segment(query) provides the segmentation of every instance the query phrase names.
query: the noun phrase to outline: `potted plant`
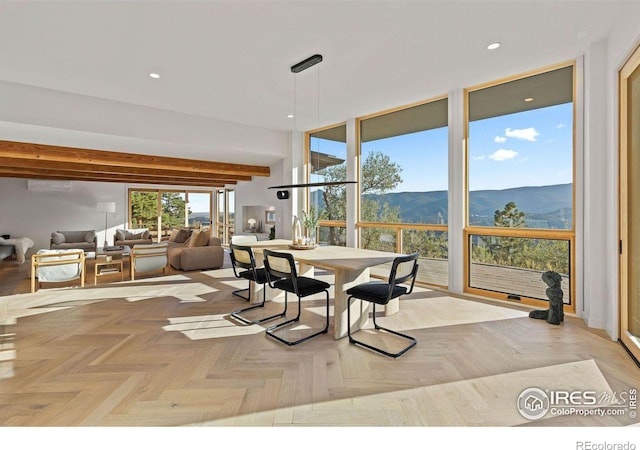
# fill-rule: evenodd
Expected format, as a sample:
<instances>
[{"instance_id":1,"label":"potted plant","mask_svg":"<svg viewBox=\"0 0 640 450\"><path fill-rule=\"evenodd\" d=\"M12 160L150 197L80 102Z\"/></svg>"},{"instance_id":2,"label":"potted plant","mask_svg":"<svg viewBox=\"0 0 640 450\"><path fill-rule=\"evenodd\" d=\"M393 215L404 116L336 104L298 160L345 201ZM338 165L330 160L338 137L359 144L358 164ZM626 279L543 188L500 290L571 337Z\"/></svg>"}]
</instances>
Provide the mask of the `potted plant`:
<instances>
[{"instance_id":1,"label":"potted plant","mask_svg":"<svg viewBox=\"0 0 640 450\"><path fill-rule=\"evenodd\" d=\"M302 223L304 227L305 231L305 235L309 241L307 245L315 245L316 239L316 235L318 224L321 219L321 214L317 214L315 210L314 206L311 206L308 213L302 210Z\"/></svg>"}]
</instances>

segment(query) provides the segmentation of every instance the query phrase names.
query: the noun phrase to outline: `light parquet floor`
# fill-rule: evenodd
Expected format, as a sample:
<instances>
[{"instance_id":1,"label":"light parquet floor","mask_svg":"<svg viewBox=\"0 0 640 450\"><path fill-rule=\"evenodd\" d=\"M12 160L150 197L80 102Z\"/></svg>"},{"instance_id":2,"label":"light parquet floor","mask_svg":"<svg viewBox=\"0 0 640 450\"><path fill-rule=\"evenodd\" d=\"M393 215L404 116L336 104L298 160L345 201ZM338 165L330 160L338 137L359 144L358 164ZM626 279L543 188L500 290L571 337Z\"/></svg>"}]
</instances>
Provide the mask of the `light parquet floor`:
<instances>
[{"instance_id":1,"label":"light parquet floor","mask_svg":"<svg viewBox=\"0 0 640 450\"><path fill-rule=\"evenodd\" d=\"M235 279L230 268L213 271L185 273L81 288L45 289L37 293L0 296L0 425L7 427L50 426L163 426L289 427L294 426L624 426L636 424L637 418L622 416L549 416L533 422L523 418L516 410L517 396L526 388L627 392L640 386L640 371L622 347L597 330L588 329L581 320L568 316L560 327L528 318L526 308L454 297L443 292L419 288L401 301L400 313L379 320L416 337L419 345L397 360L386 358L325 334L290 349L266 337L262 326L241 326L229 320L229 312L247 304L230 293L246 283ZM315 297L304 302L303 323L320 326L323 300ZM320 277L332 282L331 273L318 273ZM268 308L281 307L277 299ZM291 333L305 333L304 327Z\"/></svg>"}]
</instances>

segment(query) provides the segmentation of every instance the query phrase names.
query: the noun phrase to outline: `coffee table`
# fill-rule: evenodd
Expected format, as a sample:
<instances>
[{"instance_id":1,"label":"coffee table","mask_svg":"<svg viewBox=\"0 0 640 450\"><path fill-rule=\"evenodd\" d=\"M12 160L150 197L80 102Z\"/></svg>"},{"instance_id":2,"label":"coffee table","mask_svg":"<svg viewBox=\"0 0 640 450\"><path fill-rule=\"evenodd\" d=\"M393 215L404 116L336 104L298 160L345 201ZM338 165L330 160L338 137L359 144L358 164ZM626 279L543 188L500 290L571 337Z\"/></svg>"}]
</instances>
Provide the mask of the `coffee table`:
<instances>
[{"instance_id":1,"label":"coffee table","mask_svg":"<svg viewBox=\"0 0 640 450\"><path fill-rule=\"evenodd\" d=\"M124 259L131 254L131 247L124 245L118 248L112 247L101 247L97 249L94 277L94 284L97 284L97 279L102 276L111 275L119 273L122 282L124 279Z\"/></svg>"}]
</instances>

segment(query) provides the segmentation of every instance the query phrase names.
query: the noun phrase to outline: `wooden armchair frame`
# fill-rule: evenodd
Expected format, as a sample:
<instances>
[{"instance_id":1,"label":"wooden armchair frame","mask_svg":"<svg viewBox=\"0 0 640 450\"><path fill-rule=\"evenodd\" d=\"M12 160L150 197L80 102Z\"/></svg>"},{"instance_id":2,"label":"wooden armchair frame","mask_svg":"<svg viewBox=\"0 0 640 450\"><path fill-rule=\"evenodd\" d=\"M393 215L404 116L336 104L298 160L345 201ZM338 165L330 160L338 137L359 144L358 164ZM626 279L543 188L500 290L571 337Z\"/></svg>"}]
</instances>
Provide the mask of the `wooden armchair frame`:
<instances>
[{"instance_id":1,"label":"wooden armchair frame","mask_svg":"<svg viewBox=\"0 0 640 450\"><path fill-rule=\"evenodd\" d=\"M164 266L155 268L156 269L142 271L138 270L139 272L144 273L162 270L163 275L165 273L168 265L168 245L160 243L161 244L145 244L135 245L132 249L130 257L130 279L135 281L136 267L136 260L151 257L164 257L166 260Z\"/></svg>"},{"instance_id":2,"label":"wooden armchair frame","mask_svg":"<svg viewBox=\"0 0 640 450\"><path fill-rule=\"evenodd\" d=\"M31 292L35 293L40 284L40 281L36 282L37 269L41 267L56 266L72 264L80 264L80 274L79 278L81 287L84 287L85 283L85 274L86 270L85 257L85 252L82 250L71 250L57 253L41 253L33 254L31 258ZM77 254L78 258L58 259L63 256L72 256ZM67 282L77 279L76 277L66 280L54 281L57 282Z\"/></svg>"}]
</instances>

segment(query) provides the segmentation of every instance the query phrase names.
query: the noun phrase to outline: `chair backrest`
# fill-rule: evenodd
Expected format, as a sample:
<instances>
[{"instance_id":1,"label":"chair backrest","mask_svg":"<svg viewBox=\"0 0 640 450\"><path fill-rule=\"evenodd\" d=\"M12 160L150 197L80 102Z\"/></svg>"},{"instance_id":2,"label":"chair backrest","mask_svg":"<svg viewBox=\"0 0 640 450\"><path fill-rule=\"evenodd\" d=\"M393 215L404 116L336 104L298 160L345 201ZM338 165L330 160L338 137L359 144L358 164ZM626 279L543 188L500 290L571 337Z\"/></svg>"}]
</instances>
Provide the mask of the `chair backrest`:
<instances>
[{"instance_id":1,"label":"chair backrest","mask_svg":"<svg viewBox=\"0 0 640 450\"><path fill-rule=\"evenodd\" d=\"M240 245L232 243L230 245L230 258L232 263L232 267L237 278L239 276L236 270L237 268L243 269L250 270L255 272L256 266L255 255L254 257L253 249L249 246Z\"/></svg>"},{"instance_id":2,"label":"chair backrest","mask_svg":"<svg viewBox=\"0 0 640 450\"><path fill-rule=\"evenodd\" d=\"M410 284L410 289L405 293L407 294L411 293L415 284L415 280L419 266L418 263L419 252L407 255L403 255L395 258L393 262L389 278L389 296L391 296L395 286L401 284Z\"/></svg>"},{"instance_id":3,"label":"chair backrest","mask_svg":"<svg viewBox=\"0 0 640 450\"><path fill-rule=\"evenodd\" d=\"M131 257L131 264L135 271L142 272L146 272L158 270L164 268L168 262L168 254L167 256L168 247L168 243L157 243L155 244L137 244L132 248Z\"/></svg>"},{"instance_id":4,"label":"chair backrest","mask_svg":"<svg viewBox=\"0 0 640 450\"><path fill-rule=\"evenodd\" d=\"M85 263L85 254L83 250L79 249L73 249L69 250L39 250L36 254L32 255L32 269L40 282L58 282L69 281L80 278L84 269Z\"/></svg>"},{"instance_id":5,"label":"chair backrest","mask_svg":"<svg viewBox=\"0 0 640 450\"><path fill-rule=\"evenodd\" d=\"M292 281L294 290L297 294L297 272L294 259L291 254L266 249L263 250L264 258L264 264L266 271L269 285L273 288L276 287L272 284L277 280L288 279Z\"/></svg>"},{"instance_id":6,"label":"chair backrest","mask_svg":"<svg viewBox=\"0 0 640 450\"><path fill-rule=\"evenodd\" d=\"M231 239L231 243L240 245L244 244L248 244L257 242L258 240L256 235L234 235Z\"/></svg>"}]
</instances>

